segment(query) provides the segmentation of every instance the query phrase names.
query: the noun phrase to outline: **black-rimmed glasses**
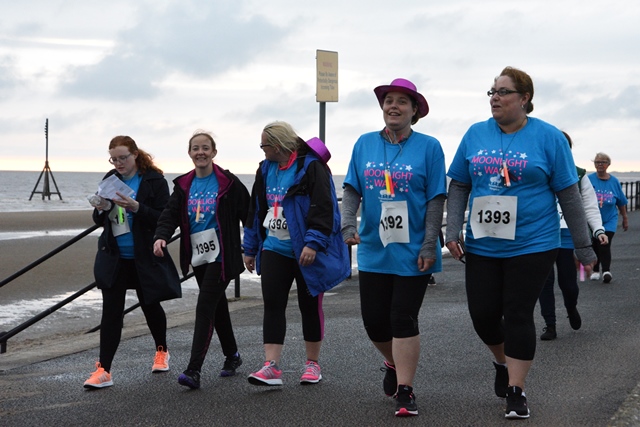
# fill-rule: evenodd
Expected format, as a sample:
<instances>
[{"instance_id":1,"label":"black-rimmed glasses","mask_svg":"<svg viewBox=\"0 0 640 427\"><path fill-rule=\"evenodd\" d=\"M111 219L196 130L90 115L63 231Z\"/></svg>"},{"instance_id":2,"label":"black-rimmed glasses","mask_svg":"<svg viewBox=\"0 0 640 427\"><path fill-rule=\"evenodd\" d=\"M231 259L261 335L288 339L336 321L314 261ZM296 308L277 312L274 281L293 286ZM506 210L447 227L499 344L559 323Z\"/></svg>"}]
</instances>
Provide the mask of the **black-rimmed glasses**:
<instances>
[{"instance_id":1,"label":"black-rimmed glasses","mask_svg":"<svg viewBox=\"0 0 640 427\"><path fill-rule=\"evenodd\" d=\"M497 94L502 97L503 96L514 93L519 93L518 91L501 88L497 90L493 89L487 91L487 96L491 97Z\"/></svg>"},{"instance_id":2,"label":"black-rimmed glasses","mask_svg":"<svg viewBox=\"0 0 640 427\"><path fill-rule=\"evenodd\" d=\"M131 153L127 154L129 155L124 156L114 157L110 157L108 161L110 163L115 165L117 163L123 163L133 154Z\"/></svg>"},{"instance_id":3,"label":"black-rimmed glasses","mask_svg":"<svg viewBox=\"0 0 640 427\"><path fill-rule=\"evenodd\" d=\"M604 165L609 163L606 161L594 161L594 164L597 165Z\"/></svg>"},{"instance_id":4,"label":"black-rimmed glasses","mask_svg":"<svg viewBox=\"0 0 640 427\"><path fill-rule=\"evenodd\" d=\"M270 147L273 145L269 144L260 144L259 146L262 150L265 147Z\"/></svg>"}]
</instances>

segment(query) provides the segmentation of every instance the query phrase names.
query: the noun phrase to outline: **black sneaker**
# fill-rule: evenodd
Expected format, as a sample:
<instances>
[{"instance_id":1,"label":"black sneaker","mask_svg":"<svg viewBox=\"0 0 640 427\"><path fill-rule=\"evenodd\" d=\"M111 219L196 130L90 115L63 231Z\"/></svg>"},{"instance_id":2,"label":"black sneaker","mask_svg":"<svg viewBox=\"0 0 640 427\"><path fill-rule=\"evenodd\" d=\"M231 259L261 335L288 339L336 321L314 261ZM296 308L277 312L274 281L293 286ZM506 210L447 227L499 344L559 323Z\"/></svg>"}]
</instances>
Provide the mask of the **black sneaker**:
<instances>
[{"instance_id":1,"label":"black sneaker","mask_svg":"<svg viewBox=\"0 0 640 427\"><path fill-rule=\"evenodd\" d=\"M397 393L395 397L396 399L396 407L395 414L397 417L401 417L414 416L418 415L418 410L417 405L415 401L415 396L412 387L404 385L400 385Z\"/></svg>"},{"instance_id":2,"label":"black sneaker","mask_svg":"<svg viewBox=\"0 0 640 427\"><path fill-rule=\"evenodd\" d=\"M577 309L577 307L573 307L572 309L568 309L567 311L570 324L571 328L575 330L579 330L581 328L582 320L581 322L581 317Z\"/></svg>"},{"instance_id":3,"label":"black sneaker","mask_svg":"<svg viewBox=\"0 0 640 427\"><path fill-rule=\"evenodd\" d=\"M496 372L494 386L495 394L499 397L503 398L507 396L507 391L509 383L509 377L507 367L503 365L493 362Z\"/></svg>"},{"instance_id":4,"label":"black sneaker","mask_svg":"<svg viewBox=\"0 0 640 427\"><path fill-rule=\"evenodd\" d=\"M548 325L544 328L543 329L543 333L540 337L541 340L553 340L557 338L556 327L555 325Z\"/></svg>"},{"instance_id":5,"label":"black sneaker","mask_svg":"<svg viewBox=\"0 0 640 427\"><path fill-rule=\"evenodd\" d=\"M395 365L390 364L386 361L384 361L384 367L379 369L384 372L386 372L383 381L383 388L384 392L387 396L391 396L395 395L398 387L397 382L397 377Z\"/></svg>"},{"instance_id":6,"label":"black sneaker","mask_svg":"<svg viewBox=\"0 0 640 427\"><path fill-rule=\"evenodd\" d=\"M242 359L237 351L236 354L230 357L227 357L224 363L220 373L220 377L228 377L236 375L236 369L242 365Z\"/></svg>"},{"instance_id":7,"label":"black sneaker","mask_svg":"<svg viewBox=\"0 0 640 427\"><path fill-rule=\"evenodd\" d=\"M525 394L521 388L516 386L508 386L507 400L507 405L505 413L505 418L510 419L524 419L529 418L530 414L529 409L527 405L527 400Z\"/></svg>"},{"instance_id":8,"label":"black sneaker","mask_svg":"<svg viewBox=\"0 0 640 427\"><path fill-rule=\"evenodd\" d=\"M602 276L604 284L605 283L610 283L612 279L612 275L609 271L605 271Z\"/></svg>"},{"instance_id":9,"label":"black sneaker","mask_svg":"<svg viewBox=\"0 0 640 427\"><path fill-rule=\"evenodd\" d=\"M186 386L192 389L196 389L200 388L200 372L193 370L186 370L179 376L178 381L180 385Z\"/></svg>"}]
</instances>

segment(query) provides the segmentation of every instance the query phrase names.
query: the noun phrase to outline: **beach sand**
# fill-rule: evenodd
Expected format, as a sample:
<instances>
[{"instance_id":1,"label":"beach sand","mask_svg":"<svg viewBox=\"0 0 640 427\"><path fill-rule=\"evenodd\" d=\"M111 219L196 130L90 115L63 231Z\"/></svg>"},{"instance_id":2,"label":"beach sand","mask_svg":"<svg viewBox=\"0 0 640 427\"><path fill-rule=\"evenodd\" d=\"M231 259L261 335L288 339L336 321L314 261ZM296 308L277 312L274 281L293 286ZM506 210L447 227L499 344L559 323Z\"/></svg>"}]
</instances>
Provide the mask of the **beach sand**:
<instances>
[{"instance_id":1,"label":"beach sand","mask_svg":"<svg viewBox=\"0 0 640 427\"><path fill-rule=\"evenodd\" d=\"M0 288L0 306L32 313L35 300L39 311L47 309L94 282L93 265L97 248L97 239L102 229L99 229ZM43 232L35 237L0 240L0 280L4 280L72 239L78 234L94 225L91 216L92 210L82 211L22 212L0 213L0 232ZM24 351L38 351L59 342L68 342L72 340L87 340L86 331L99 325L101 313L101 293L96 288L8 340L6 354ZM169 327L193 321L195 304L197 300L197 288L191 278L191 285L183 284L183 298L164 302ZM137 309L125 317L124 337L131 333L138 334L149 333L141 311ZM242 285L242 298L232 309L240 308L248 303L252 304L261 303L259 287L245 281ZM0 313L0 332L10 331L26 320L4 322ZM84 347L90 348L99 344L99 334L93 332ZM178 244L175 242L168 247L175 263L178 259ZM128 291L126 308L137 302L134 291ZM227 296L233 301L234 289L233 283L228 287ZM74 229L74 233L55 234L47 232ZM0 355L1 366L5 355Z\"/></svg>"}]
</instances>

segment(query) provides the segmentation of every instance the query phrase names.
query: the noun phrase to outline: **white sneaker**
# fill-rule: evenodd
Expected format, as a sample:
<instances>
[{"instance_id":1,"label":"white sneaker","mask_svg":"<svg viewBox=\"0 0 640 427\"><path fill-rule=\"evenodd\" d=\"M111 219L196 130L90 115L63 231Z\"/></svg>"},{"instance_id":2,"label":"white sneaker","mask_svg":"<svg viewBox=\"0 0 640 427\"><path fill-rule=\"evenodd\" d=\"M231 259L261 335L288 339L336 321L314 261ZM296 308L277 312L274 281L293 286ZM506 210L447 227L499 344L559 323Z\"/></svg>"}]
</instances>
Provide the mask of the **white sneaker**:
<instances>
[{"instance_id":1,"label":"white sneaker","mask_svg":"<svg viewBox=\"0 0 640 427\"><path fill-rule=\"evenodd\" d=\"M591 274L590 279L590 280L595 281L600 280L600 274L599 272L595 272Z\"/></svg>"}]
</instances>

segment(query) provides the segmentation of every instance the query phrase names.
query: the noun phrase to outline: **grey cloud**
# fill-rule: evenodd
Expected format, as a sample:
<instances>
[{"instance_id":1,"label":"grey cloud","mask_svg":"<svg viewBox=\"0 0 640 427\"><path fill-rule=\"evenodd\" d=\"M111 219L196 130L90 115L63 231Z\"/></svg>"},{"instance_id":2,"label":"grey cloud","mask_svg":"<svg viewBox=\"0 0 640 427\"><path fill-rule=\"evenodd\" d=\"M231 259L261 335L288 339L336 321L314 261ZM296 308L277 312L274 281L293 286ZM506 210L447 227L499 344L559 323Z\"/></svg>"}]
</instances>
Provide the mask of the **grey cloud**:
<instances>
[{"instance_id":1,"label":"grey cloud","mask_svg":"<svg viewBox=\"0 0 640 427\"><path fill-rule=\"evenodd\" d=\"M241 8L224 1L217 2L201 1L196 5L183 3L173 4L164 9L145 10L145 15L140 17L137 25L122 32L113 51L96 65L77 67L69 71L69 78L61 87L62 92L81 97L116 99L146 98L157 94L158 90L155 84L171 73L181 73L201 78L219 74L251 62L256 55L269 50L286 35L289 29L277 27L261 16L242 16Z\"/></svg>"},{"instance_id":2,"label":"grey cloud","mask_svg":"<svg viewBox=\"0 0 640 427\"><path fill-rule=\"evenodd\" d=\"M6 100L15 87L22 84L21 80L17 77L14 68L14 61L13 57L9 56L0 57L0 100Z\"/></svg>"}]
</instances>

